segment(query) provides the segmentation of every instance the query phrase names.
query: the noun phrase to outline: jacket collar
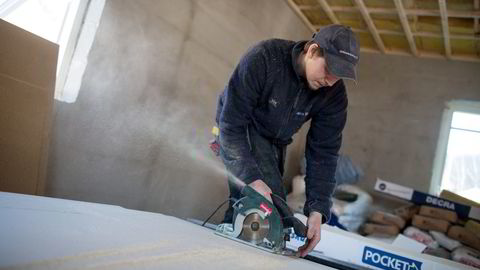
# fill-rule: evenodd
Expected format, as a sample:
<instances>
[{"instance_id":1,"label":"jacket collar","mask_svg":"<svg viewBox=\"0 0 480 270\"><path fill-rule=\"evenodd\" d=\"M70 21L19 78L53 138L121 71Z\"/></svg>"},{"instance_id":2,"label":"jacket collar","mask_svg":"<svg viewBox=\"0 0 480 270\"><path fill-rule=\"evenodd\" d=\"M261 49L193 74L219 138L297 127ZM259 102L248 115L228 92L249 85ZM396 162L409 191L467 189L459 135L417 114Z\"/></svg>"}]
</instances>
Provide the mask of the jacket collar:
<instances>
[{"instance_id":1,"label":"jacket collar","mask_svg":"<svg viewBox=\"0 0 480 270\"><path fill-rule=\"evenodd\" d=\"M303 82L305 80L304 75L304 74L298 61L299 57L300 57L303 50L304 46L307 42L308 41L298 41L294 46L292 50L292 62L293 68L298 79Z\"/></svg>"}]
</instances>

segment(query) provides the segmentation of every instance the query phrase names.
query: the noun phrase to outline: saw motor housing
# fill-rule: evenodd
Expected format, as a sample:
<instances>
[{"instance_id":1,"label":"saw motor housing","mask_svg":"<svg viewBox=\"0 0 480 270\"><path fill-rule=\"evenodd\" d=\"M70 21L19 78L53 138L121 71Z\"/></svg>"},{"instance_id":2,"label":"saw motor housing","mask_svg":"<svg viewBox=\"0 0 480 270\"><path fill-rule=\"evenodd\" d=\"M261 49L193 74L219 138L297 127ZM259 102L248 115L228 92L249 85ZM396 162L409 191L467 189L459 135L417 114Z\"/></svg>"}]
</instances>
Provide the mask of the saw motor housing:
<instances>
[{"instance_id":1,"label":"saw motor housing","mask_svg":"<svg viewBox=\"0 0 480 270\"><path fill-rule=\"evenodd\" d=\"M295 218L283 199L272 194L273 203L271 202L248 185L243 187L241 192L244 196L233 205L234 209L233 224L222 224L217 227L217 233L230 238L276 253L282 253L285 249L285 244L289 239L290 232L289 228L293 227L296 234L305 237L306 235L306 229L305 225Z\"/></svg>"}]
</instances>

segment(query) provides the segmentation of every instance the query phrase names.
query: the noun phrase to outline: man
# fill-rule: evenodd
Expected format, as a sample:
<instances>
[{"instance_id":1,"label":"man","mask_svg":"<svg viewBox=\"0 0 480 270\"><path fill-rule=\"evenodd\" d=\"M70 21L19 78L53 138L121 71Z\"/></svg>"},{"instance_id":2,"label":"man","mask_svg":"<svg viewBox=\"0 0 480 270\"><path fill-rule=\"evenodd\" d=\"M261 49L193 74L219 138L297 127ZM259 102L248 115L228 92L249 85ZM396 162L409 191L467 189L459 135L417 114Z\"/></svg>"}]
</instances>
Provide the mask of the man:
<instances>
[{"instance_id":1,"label":"man","mask_svg":"<svg viewBox=\"0 0 480 270\"><path fill-rule=\"evenodd\" d=\"M321 225L330 219L331 197L335 187L334 177L341 140L342 131L346 122L347 95L343 79L356 80L355 67L358 61L359 49L355 36L350 28L340 25L329 25L319 30L310 41L302 41L298 42L275 39L263 41L248 50L238 64L218 101L216 120L219 130L220 156L229 172L271 200L270 194L275 193L285 199L285 192L282 180L286 150L286 146L292 141L291 137L299 130L303 123L311 119L311 125L308 133L305 153L307 162L306 179L306 201L303 212L308 218L307 243L299 249L299 256L306 256L320 240ZM230 197L237 199L241 197L238 186L229 181ZM231 203L223 221L231 224L233 212Z\"/></svg>"}]
</instances>

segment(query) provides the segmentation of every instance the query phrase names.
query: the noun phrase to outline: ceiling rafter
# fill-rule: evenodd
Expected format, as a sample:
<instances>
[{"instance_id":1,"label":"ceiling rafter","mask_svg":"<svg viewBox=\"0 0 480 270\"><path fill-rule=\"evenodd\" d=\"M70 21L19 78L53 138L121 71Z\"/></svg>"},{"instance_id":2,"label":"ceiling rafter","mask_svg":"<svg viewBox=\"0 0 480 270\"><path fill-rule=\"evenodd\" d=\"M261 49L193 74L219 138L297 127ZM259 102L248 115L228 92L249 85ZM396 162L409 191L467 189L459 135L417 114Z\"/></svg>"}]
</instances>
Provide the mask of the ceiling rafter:
<instances>
[{"instance_id":1,"label":"ceiling rafter","mask_svg":"<svg viewBox=\"0 0 480 270\"><path fill-rule=\"evenodd\" d=\"M354 0L354 1L359 9L370 31L370 32L374 39L378 47L382 53L386 52L385 46L380 36L366 7L363 1L364 0Z\"/></svg>"},{"instance_id":2,"label":"ceiling rafter","mask_svg":"<svg viewBox=\"0 0 480 270\"><path fill-rule=\"evenodd\" d=\"M439 33L427 32L412 32L413 37L414 36L422 37L439 38L443 38L443 34ZM480 40L480 36L476 36L461 34L450 34L450 38L452 39L469 40ZM401 31L378 29L377 30L379 34L388 35L405 36L405 33ZM351 28L353 32L364 33L369 33L369 30L362 29L356 28ZM315 25L313 26L317 29L323 27L320 25Z\"/></svg>"},{"instance_id":3,"label":"ceiling rafter","mask_svg":"<svg viewBox=\"0 0 480 270\"><path fill-rule=\"evenodd\" d=\"M405 12L402 2L402 0L394 0L394 3L398 12L398 15L405 33L405 35L407 39L411 50L413 55L417 56L419 54L418 53L413 35L410 28L406 13Z\"/></svg>"},{"instance_id":4,"label":"ceiling rafter","mask_svg":"<svg viewBox=\"0 0 480 270\"><path fill-rule=\"evenodd\" d=\"M438 0L439 8L441 15L441 20L442 28L444 39L444 44L446 57L449 59L451 58L451 52L450 37L448 19L446 0Z\"/></svg>"},{"instance_id":5,"label":"ceiling rafter","mask_svg":"<svg viewBox=\"0 0 480 270\"><path fill-rule=\"evenodd\" d=\"M320 5L329 18L334 24L338 24L340 23L339 21L330 7L326 0L317 0L317 1Z\"/></svg>"},{"instance_id":6,"label":"ceiling rafter","mask_svg":"<svg viewBox=\"0 0 480 270\"><path fill-rule=\"evenodd\" d=\"M480 34L480 22L479 24L480 19L477 17L478 18L474 18L474 33L476 34ZM480 0L474 0L474 8L477 12L478 11L480 10Z\"/></svg>"},{"instance_id":7,"label":"ceiling rafter","mask_svg":"<svg viewBox=\"0 0 480 270\"><path fill-rule=\"evenodd\" d=\"M414 36L422 37L439 38L443 38L443 34L439 33L427 32L412 32L413 37ZM457 35L450 34L450 38L452 39L471 40L480 40L480 36L465 35L455 34ZM378 29L379 34L392 35L405 36L405 33L400 31L390 30L384 30ZM355 32L363 33L367 33L370 31L363 29L353 28L351 29Z\"/></svg>"},{"instance_id":8,"label":"ceiling rafter","mask_svg":"<svg viewBox=\"0 0 480 270\"><path fill-rule=\"evenodd\" d=\"M470 9L466 9L463 0L449 0L447 6L447 0L438 0L438 8L425 8L421 0L394 0L392 7L378 7L366 6L365 0L352 0L353 6L340 6L338 2L323 0L309 1L309 2L298 0L285 0L313 33L328 23L327 18L332 22L349 25L358 35L362 52L371 52L395 55L407 55L424 58L430 58L480 62L480 0L472 0ZM388 15L386 19L382 15ZM421 17L431 17L426 19Z\"/></svg>"},{"instance_id":9,"label":"ceiling rafter","mask_svg":"<svg viewBox=\"0 0 480 270\"><path fill-rule=\"evenodd\" d=\"M436 17L441 15L439 10L417 9L405 9L405 13L408 15L425 16L432 16ZM449 11L448 15L449 17L468 18L480 18L480 11L474 10L476 11ZM397 14L397 10L394 8L378 8L366 7L368 13L375 14ZM334 12L350 12L354 13L359 12L359 8L355 7L345 6L330 6L330 9ZM300 10L314 10L319 8L319 6L303 5L298 6Z\"/></svg>"},{"instance_id":10,"label":"ceiling rafter","mask_svg":"<svg viewBox=\"0 0 480 270\"><path fill-rule=\"evenodd\" d=\"M287 2L292 9L301 19L304 23L312 32L316 32L317 31L312 24L308 19L303 13L293 0L287 0Z\"/></svg>"},{"instance_id":11,"label":"ceiling rafter","mask_svg":"<svg viewBox=\"0 0 480 270\"><path fill-rule=\"evenodd\" d=\"M446 55L441 54L428 52L424 51L419 51L419 57L423 58L440 59L447 59ZM454 55L456 56L451 56L450 60L466 61L471 62L476 62L480 63L480 58L476 58L466 55ZM393 49L388 52L388 54L392 55L405 56L411 56L411 54L407 52ZM377 53L382 54L382 52L377 49L363 47L362 49L361 47L361 52L373 53Z\"/></svg>"}]
</instances>

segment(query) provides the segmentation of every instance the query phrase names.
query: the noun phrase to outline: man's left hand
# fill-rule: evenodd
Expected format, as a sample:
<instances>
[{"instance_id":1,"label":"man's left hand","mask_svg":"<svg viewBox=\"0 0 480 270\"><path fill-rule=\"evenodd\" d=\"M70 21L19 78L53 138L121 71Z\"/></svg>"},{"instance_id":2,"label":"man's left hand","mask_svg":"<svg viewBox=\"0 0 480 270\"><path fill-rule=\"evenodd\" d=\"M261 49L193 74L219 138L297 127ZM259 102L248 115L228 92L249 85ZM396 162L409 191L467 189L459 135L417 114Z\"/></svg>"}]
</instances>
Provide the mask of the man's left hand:
<instances>
[{"instance_id":1,"label":"man's left hand","mask_svg":"<svg viewBox=\"0 0 480 270\"><path fill-rule=\"evenodd\" d=\"M307 221L307 239L306 244L298 248L299 256L304 257L310 252L313 250L320 240L321 238L321 232L322 216L323 215L318 212L311 212Z\"/></svg>"}]
</instances>

